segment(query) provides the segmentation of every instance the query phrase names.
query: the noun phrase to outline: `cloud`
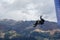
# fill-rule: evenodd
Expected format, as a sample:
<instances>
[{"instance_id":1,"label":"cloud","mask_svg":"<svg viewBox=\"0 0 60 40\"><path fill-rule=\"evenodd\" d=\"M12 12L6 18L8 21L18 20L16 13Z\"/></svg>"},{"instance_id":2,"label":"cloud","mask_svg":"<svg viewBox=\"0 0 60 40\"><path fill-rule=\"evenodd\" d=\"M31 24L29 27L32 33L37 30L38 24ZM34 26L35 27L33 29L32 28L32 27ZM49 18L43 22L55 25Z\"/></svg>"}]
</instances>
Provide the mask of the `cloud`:
<instances>
[{"instance_id":1,"label":"cloud","mask_svg":"<svg viewBox=\"0 0 60 40\"><path fill-rule=\"evenodd\" d=\"M1 19L5 19L5 18L9 19L22 20L38 20L40 15L44 15L43 16L44 19L49 21L53 21L56 22L57 21L55 12L54 1L52 0L48 1L50 0L1 0L3 1L0 0L0 9L1 7L0 12L0 17ZM52 15L52 16L51 17L51 15ZM52 19L53 20L51 20L51 19Z\"/></svg>"}]
</instances>

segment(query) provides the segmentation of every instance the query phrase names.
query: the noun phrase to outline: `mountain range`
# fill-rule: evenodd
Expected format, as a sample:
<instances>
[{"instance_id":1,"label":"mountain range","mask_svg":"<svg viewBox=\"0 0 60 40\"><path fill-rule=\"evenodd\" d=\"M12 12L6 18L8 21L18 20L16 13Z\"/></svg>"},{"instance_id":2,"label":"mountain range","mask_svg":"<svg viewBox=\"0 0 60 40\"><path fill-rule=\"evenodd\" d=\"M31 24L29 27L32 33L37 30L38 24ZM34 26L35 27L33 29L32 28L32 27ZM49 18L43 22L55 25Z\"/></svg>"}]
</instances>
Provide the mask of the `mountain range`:
<instances>
[{"instance_id":1,"label":"mountain range","mask_svg":"<svg viewBox=\"0 0 60 40\"><path fill-rule=\"evenodd\" d=\"M41 37L46 38L51 38L52 34L53 35L55 36L53 37L54 39L56 34L57 35L56 32L59 34L60 34L60 29L59 31L60 27L56 25L58 24L55 22L53 22L45 21L43 25L37 25L37 27L33 27L33 23L34 25L35 21L18 21L10 19L3 19L5 20L0 20L0 34L1 32L5 33L10 31L14 31L12 30L16 31L16 33L20 34L26 37L27 37L31 38L30 37L34 38L38 37L39 38L43 38ZM60 38L60 36L57 36L58 37L56 38Z\"/></svg>"}]
</instances>

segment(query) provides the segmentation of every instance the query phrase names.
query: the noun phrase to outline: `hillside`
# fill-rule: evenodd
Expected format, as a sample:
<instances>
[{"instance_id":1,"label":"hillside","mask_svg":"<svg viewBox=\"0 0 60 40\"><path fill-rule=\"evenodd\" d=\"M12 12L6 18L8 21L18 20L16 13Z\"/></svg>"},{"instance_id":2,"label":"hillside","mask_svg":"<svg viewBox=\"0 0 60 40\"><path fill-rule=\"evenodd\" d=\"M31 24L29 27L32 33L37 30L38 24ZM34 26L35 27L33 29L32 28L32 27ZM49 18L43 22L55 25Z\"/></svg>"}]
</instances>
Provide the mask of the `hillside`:
<instances>
[{"instance_id":1,"label":"hillside","mask_svg":"<svg viewBox=\"0 0 60 40\"><path fill-rule=\"evenodd\" d=\"M59 29L60 29L60 27L59 26L58 27L56 22L49 22L49 21L45 21L45 23L43 25L38 25L37 27L34 28L33 25L35 23L35 21L15 21L15 20L7 20L6 18L5 20L0 20L0 38L5 38L6 36L7 35L7 37L9 37L9 35L12 35L13 36L12 38L14 38L12 40L15 40L15 38L20 40L21 39L21 40L25 40L23 38L24 38L28 40L28 39L35 40L35 39L41 39L41 40L44 40L44 39L52 39L53 40L53 39L56 39L57 40L57 39L60 39L60 36L59 35L60 35L60 30ZM8 32L13 31L13 32L16 32L14 33L15 35L12 34L5 34L8 33ZM16 34L22 35L21 36L17 36L15 37ZM51 38L51 37L53 37ZM16 37L17 37L17 38ZM32 39L33 38L33 39Z\"/></svg>"}]
</instances>

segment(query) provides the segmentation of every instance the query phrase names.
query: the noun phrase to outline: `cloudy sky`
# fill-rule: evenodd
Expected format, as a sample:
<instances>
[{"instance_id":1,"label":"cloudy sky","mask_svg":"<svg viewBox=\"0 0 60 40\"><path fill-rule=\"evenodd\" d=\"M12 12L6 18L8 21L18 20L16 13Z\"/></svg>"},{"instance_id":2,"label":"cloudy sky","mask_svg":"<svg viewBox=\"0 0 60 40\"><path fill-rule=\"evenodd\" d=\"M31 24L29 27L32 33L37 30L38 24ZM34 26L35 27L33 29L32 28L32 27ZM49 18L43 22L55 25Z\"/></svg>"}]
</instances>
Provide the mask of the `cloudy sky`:
<instances>
[{"instance_id":1,"label":"cloudy sky","mask_svg":"<svg viewBox=\"0 0 60 40\"><path fill-rule=\"evenodd\" d=\"M57 22L55 9L54 0L0 0L0 19L8 19L21 20L38 20L40 15L43 15L43 17L45 20Z\"/></svg>"}]
</instances>

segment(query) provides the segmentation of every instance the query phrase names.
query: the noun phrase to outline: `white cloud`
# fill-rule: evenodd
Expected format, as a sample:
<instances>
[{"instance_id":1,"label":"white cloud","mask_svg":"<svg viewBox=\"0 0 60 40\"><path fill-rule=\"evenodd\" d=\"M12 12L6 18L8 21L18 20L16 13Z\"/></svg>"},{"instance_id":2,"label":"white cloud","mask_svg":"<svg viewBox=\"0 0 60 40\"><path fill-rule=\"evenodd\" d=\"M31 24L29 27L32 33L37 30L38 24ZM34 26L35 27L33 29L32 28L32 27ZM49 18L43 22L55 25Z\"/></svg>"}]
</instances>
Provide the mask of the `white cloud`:
<instances>
[{"instance_id":1,"label":"white cloud","mask_svg":"<svg viewBox=\"0 0 60 40\"><path fill-rule=\"evenodd\" d=\"M4 0L2 1L0 0L0 5L1 3L0 8L0 17L1 19L8 18L18 20L38 20L40 15L43 15L43 18L46 20L50 21L55 21L56 22L57 21L55 12L54 1L52 0L48 1L50 0ZM52 15L52 16L51 17L51 15ZM51 19L52 19L53 20L51 20Z\"/></svg>"},{"instance_id":2,"label":"white cloud","mask_svg":"<svg viewBox=\"0 0 60 40\"><path fill-rule=\"evenodd\" d=\"M11 4L15 2L15 0L1 0L5 3Z\"/></svg>"}]
</instances>

